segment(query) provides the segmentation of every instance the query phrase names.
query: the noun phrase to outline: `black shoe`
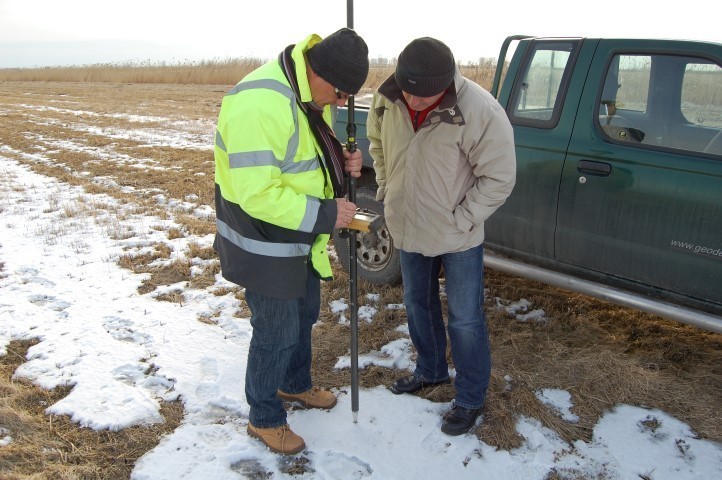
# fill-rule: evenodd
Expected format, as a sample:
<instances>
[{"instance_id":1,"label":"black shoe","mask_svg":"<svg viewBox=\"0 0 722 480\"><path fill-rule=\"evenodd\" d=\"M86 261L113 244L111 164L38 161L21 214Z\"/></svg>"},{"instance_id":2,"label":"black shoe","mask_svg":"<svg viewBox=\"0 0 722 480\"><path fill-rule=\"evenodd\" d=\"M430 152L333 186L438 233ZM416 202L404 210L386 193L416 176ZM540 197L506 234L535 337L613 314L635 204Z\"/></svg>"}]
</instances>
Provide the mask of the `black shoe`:
<instances>
[{"instance_id":1,"label":"black shoe","mask_svg":"<svg viewBox=\"0 0 722 480\"><path fill-rule=\"evenodd\" d=\"M444 433L448 435L455 436L467 433L475 424L483 408L473 409L468 409L458 406L454 406L451 411L446 414L442 423L441 430Z\"/></svg>"},{"instance_id":2,"label":"black shoe","mask_svg":"<svg viewBox=\"0 0 722 480\"><path fill-rule=\"evenodd\" d=\"M395 394L414 393L423 388L436 385L445 384L449 382L449 379L436 382L429 382L412 374L412 375L407 376L397 379L390 388L391 392Z\"/></svg>"}]
</instances>

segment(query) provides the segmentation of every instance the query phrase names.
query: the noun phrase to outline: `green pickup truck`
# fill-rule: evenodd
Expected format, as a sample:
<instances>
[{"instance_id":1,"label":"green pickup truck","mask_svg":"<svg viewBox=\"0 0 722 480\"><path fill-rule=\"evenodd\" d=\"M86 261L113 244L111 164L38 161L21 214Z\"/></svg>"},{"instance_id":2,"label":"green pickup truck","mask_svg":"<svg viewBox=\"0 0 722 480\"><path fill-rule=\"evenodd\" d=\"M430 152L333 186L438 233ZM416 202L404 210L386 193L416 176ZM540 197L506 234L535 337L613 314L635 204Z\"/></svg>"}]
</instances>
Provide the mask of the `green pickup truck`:
<instances>
[{"instance_id":1,"label":"green pickup truck","mask_svg":"<svg viewBox=\"0 0 722 480\"><path fill-rule=\"evenodd\" d=\"M486 222L486 266L572 290L722 333L722 44L686 41L635 39L559 38L511 36L503 43L491 92L500 101L514 127L518 170L516 188L503 206ZM386 228L356 236L358 275L374 283L392 283L400 281L398 253ZM367 178L360 181L356 199L359 207L383 214L383 205L376 201L372 166L365 129L367 110L357 105L354 114L359 147L363 152ZM335 244L343 265L348 265L349 241L336 235ZM346 138L347 109L338 109L336 127L338 138ZM512 45L516 47L507 62L507 53Z\"/></svg>"}]
</instances>

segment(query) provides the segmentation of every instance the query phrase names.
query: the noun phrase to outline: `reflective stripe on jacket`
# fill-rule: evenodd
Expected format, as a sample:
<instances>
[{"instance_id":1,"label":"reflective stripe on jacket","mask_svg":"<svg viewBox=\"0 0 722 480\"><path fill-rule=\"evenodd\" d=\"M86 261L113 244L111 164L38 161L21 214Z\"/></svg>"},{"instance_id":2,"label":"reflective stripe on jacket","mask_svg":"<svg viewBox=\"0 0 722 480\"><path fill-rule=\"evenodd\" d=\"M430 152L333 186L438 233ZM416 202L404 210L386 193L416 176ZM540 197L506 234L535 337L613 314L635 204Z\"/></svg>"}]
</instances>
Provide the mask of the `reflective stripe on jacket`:
<instances>
[{"instance_id":1,"label":"reflective stripe on jacket","mask_svg":"<svg viewBox=\"0 0 722 480\"><path fill-rule=\"evenodd\" d=\"M330 181L320 165L320 152L303 111L298 107L296 98L278 62L272 61L250 73L223 98L218 120L214 146L215 166L217 232L215 246L220 258L223 277L262 295L280 298L293 298L305 295L307 263L309 259L320 278L329 279L332 274L326 246L335 223L337 209ZM295 62L301 100L305 102L312 100L303 52L322 39L316 35L312 35L294 47L292 55ZM324 118L331 124L330 108L324 110Z\"/></svg>"},{"instance_id":2,"label":"reflective stripe on jacket","mask_svg":"<svg viewBox=\"0 0 722 480\"><path fill-rule=\"evenodd\" d=\"M367 132L378 186L377 199L384 202L385 220L396 246L403 250L431 256L468 250L484 242L484 221L505 202L515 185L516 167L513 130L504 110L492 95L473 82L465 78L457 71L452 85L436 108L430 112L415 133L401 90L392 75L375 93L367 120Z\"/></svg>"}]
</instances>

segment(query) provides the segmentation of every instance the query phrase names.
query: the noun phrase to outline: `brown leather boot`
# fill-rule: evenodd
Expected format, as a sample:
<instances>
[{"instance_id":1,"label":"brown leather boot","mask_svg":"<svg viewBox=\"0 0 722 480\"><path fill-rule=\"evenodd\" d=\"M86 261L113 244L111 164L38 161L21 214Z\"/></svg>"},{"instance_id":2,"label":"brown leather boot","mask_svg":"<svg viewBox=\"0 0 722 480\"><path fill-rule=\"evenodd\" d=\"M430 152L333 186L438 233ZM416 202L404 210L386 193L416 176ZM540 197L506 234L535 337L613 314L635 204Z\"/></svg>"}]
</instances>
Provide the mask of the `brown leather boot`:
<instances>
[{"instance_id":1,"label":"brown leather boot","mask_svg":"<svg viewBox=\"0 0 722 480\"><path fill-rule=\"evenodd\" d=\"M332 393L325 390L322 390L317 387L312 387L311 389L305 392L294 394L286 393L280 390L277 391L277 396L285 401L298 403L307 408L313 408L330 409L337 404L337 398Z\"/></svg>"},{"instance_id":2,"label":"brown leather boot","mask_svg":"<svg viewBox=\"0 0 722 480\"><path fill-rule=\"evenodd\" d=\"M301 452L306 446L304 440L299 436L293 432L288 424L274 428L256 428L249 421L247 429L248 434L253 437L258 439L263 443L271 450L277 453L292 455Z\"/></svg>"}]
</instances>

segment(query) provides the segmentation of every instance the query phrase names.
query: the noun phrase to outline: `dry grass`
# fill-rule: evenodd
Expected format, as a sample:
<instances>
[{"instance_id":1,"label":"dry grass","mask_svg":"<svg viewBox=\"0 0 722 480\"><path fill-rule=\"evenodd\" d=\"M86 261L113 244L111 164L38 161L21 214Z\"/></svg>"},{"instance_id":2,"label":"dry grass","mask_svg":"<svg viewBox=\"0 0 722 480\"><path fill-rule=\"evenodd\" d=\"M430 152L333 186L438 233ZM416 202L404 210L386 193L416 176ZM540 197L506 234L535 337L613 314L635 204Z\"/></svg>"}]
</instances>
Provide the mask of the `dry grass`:
<instances>
[{"instance_id":1,"label":"dry grass","mask_svg":"<svg viewBox=\"0 0 722 480\"><path fill-rule=\"evenodd\" d=\"M174 65L154 64L104 64L85 66L0 69L0 81L23 82L92 82L151 84L219 85L234 85L247 74L265 62L254 57L241 59L218 60ZM495 60L484 59L481 63L459 66L463 74L486 88L490 88L493 79ZM395 65L372 65L363 89L368 91L378 86L393 73Z\"/></svg>"},{"instance_id":2,"label":"dry grass","mask_svg":"<svg viewBox=\"0 0 722 480\"><path fill-rule=\"evenodd\" d=\"M487 318L493 358L492 377L484 412L484 420L476 432L485 443L508 449L520 446L522 441L514 426L521 416L535 418L569 442L591 439L592 430L601 415L621 403L660 409L686 422L703 438L722 440L722 419L718 407L722 392L722 336L658 318L653 316L487 269L485 276ZM350 372L332 370L338 356L348 355L349 327L338 324L338 318L325 308L321 316L322 323L314 330L314 377L321 385L329 387L350 384ZM359 352L370 352L401 336L394 328L406 322L404 311L382 309L371 324L359 322ZM535 307L544 309L549 320L543 323L519 322L495 307L494 297L509 299L527 298ZM539 401L534 393L547 388L563 389L570 392L579 423L568 423ZM371 367L360 372L359 383L365 387L390 384L401 372L379 367ZM387 287L379 288L360 282L359 293L362 300L368 292L381 294L380 306L402 302L401 288ZM328 300L348 296L348 281L345 272L339 272L325 290ZM435 402L448 402L455 396L452 384L422 391L417 395Z\"/></svg>"},{"instance_id":3,"label":"dry grass","mask_svg":"<svg viewBox=\"0 0 722 480\"><path fill-rule=\"evenodd\" d=\"M83 82L144 83L197 84L233 84L243 76L264 63L262 59L252 58L204 61L203 62L168 65L163 63L100 64L84 66L0 69L0 81Z\"/></svg>"},{"instance_id":4,"label":"dry grass","mask_svg":"<svg viewBox=\"0 0 722 480\"><path fill-rule=\"evenodd\" d=\"M621 402L660 409L689 424L701 437L722 442L722 336L500 273L486 271L488 325L492 343L493 369L483 422L476 433L484 442L506 449L521 445L514 426L522 415L535 418L567 440L589 440L599 416ZM194 85L51 82L0 82L0 145L7 146L2 155L29 165L35 171L84 188L88 193L104 193L139 212L166 218L171 212L182 227L167 232L169 240L214 232L213 219L198 218L158 202L158 195L200 206L213 204L213 160L211 150L187 148L172 141L153 147L133 132L152 125L172 131L194 122L205 122L209 147L220 100L234 80L226 85ZM66 419L46 416L43 409L64 396L63 389L47 392L9 378L23 359L27 343L14 341L9 355L0 359L0 424L13 425L12 432L22 432L9 447L0 448L0 469L7 478L126 478L136 458L156 444L160 435L175 428L182 413L180 404L165 405L166 425L129 429L116 433L78 428ZM321 320L314 332L314 377L320 386L333 387L350 384L350 371L332 369L339 356L348 354L349 326L340 325L328 305L331 300L348 296L348 276L335 265L336 280L324 284ZM360 322L359 351L366 354L401 336L394 328L407 322L404 311L384 309L385 305L403 303L400 287L376 287L360 282L359 293L363 305L367 293L380 294L379 311L371 324ZM183 280L191 289L210 286L219 264L213 263L203 275L191 278L187 261L168 262L166 267L152 267L153 260L174 258L165 243L146 256L121 258L122 267L150 274L140 290L148 291ZM536 399L535 392L545 388L560 388L570 392L579 423L567 423ZM495 307L494 297L515 301L524 298L547 313L547 323L521 323ZM364 387L387 385L403 372L372 366L360 372L359 380ZM452 384L421 393L432 402L447 402L455 396ZM189 256L213 260L214 252L191 244ZM53 207L79 217L89 214L82 209L73 212L59 202ZM108 225L109 233L122 236L121 220ZM139 115L155 123L139 125L128 116ZM570 477L567 472L551 472L549 479ZM131 132L122 138L97 132ZM183 301L169 294L158 300ZM250 315L245 305L237 315ZM118 468L107 462L112 458L119 463ZM175 120L186 123L164 125ZM212 317L200 320L212 324Z\"/></svg>"}]
</instances>

